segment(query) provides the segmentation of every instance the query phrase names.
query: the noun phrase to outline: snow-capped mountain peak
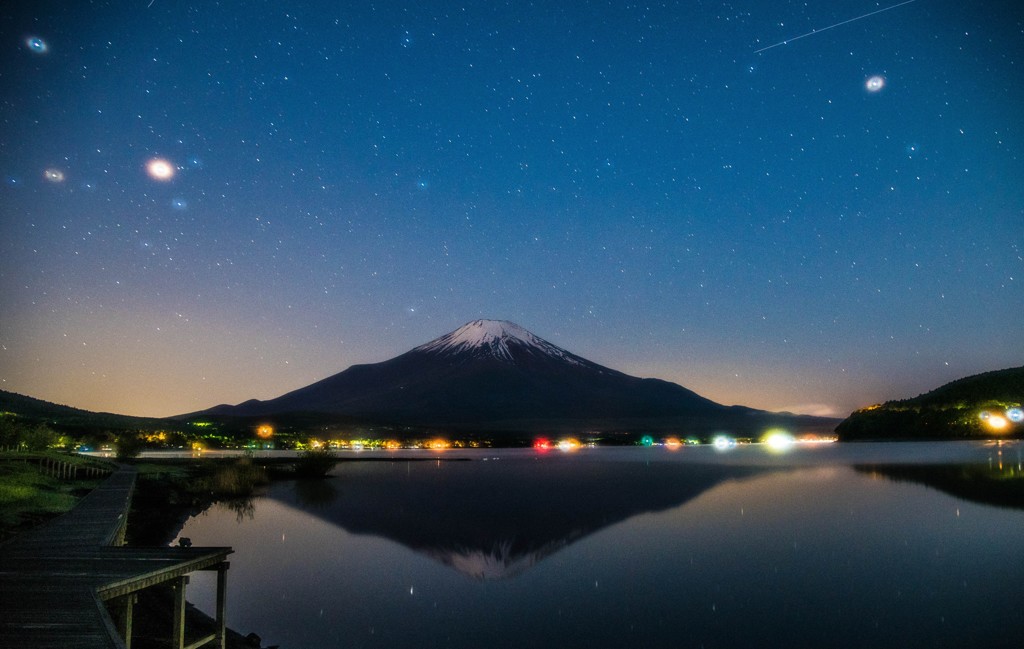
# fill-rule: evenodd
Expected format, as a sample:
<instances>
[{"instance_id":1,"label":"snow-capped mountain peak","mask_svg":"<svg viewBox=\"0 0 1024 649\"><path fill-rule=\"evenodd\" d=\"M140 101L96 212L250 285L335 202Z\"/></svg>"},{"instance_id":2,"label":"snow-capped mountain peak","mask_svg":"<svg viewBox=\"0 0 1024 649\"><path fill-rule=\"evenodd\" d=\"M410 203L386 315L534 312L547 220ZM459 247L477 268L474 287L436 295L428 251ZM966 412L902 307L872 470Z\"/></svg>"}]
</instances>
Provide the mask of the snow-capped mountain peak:
<instances>
[{"instance_id":1,"label":"snow-capped mountain peak","mask_svg":"<svg viewBox=\"0 0 1024 649\"><path fill-rule=\"evenodd\" d=\"M562 349L538 337L515 323L501 320L475 320L464 325L456 330L418 347L414 351L446 355L460 353L487 353L499 359L512 362L514 357L510 347L515 346L532 353L538 353L576 363L580 363L576 357Z\"/></svg>"}]
</instances>

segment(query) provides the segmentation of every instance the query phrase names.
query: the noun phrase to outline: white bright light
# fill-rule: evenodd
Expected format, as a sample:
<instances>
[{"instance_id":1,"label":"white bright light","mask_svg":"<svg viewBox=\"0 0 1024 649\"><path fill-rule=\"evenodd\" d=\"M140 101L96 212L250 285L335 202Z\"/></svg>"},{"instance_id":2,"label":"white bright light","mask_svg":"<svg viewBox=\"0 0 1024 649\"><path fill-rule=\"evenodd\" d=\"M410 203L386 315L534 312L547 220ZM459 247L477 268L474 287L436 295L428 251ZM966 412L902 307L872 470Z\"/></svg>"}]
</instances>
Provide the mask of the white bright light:
<instances>
[{"instance_id":1,"label":"white bright light","mask_svg":"<svg viewBox=\"0 0 1024 649\"><path fill-rule=\"evenodd\" d=\"M173 178L175 171L174 166L167 160L160 158L153 158L147 162L146 169L149 176L154 179L160 181L167 181Z\"/></svg>"},{"instance_id":2,"label":"white bright light","mask_svg":"<svg viewBox=\"0 0 1024 649\"><path fill-rule=\"evenodd\" d=\"M713 440L713 444L716 449L720 451L728 450L736 445L735 440L725 435L718 435Z\"/></svg>"},{"instance_id":3,"label":"white bright light","mask_svg":"<svg viewBox=\"0 0 1024 649\"><path fill-rule=\"evenodd\" d=\"M30 37L25 40L26 46L32 51L39 54L45 54L48 50L48 46L44 40L38 37Z\"/></svg>"},{"instance_id":4,"label":"white bright light","mask_svg":"<svg viewBox=\"0 0 1024 649\"><path fill-rule=\"evenodd\" d=\"M771 450L779 452L788 450L795 442L794 437L788 433L781 431L777 431L769 434L765 437L764 442Z\"/></svg>"},{"instance_id":5,"label":"white bright light","mask_svg":"<svg viewBox=\"0 0 1024 649\"><path fill-rule=\"evenodd\" d=\"M866 81L865 85L866 89L870 92L877 92L881 90L885 85L885 81L884 77L876 75L871 77Z\"/></svg>"}]
</instances>

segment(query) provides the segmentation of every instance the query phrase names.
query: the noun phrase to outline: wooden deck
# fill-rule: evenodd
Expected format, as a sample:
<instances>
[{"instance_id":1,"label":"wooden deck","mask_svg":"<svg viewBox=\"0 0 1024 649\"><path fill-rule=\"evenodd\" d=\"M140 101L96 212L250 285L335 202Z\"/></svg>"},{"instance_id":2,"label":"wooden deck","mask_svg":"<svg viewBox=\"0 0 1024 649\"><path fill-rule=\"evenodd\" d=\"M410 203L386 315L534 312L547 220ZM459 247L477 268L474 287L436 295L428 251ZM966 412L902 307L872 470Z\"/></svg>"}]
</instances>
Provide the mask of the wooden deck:
<instances>
[{"instance_id":1,"label":"wooden deck","mask_svg":"<svg viewBox=\"0 0 1024 649\"><path fill-rule=\"evenodd\" d=\"M186 645L193 648L211 642L223 648L226 557L232 550L226 547L188 548L121 548L136 474L134 467L122 467L83 499L73 510L38 529L15 538L0 547L0 647L123 649L131 645L132 604L135 592L162 583L176 588L175 606L167 626L171 646L186 648L184 624L184 592L188 574L197 570L218 570L218 632ZM107 609L117 611L116 623Z\"/></svg>"}]
</instances>

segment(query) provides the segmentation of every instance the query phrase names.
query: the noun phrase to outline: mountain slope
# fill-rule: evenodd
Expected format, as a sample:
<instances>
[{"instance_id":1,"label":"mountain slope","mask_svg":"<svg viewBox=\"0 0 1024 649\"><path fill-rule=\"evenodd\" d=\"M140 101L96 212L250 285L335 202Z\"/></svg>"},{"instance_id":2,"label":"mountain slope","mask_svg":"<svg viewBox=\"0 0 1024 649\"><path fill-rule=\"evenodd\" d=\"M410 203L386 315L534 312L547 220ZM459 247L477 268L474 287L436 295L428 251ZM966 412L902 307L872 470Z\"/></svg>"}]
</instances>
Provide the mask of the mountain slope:
<instances>
[{"instance_id":1,"label":"mountain slope","mask_svg":"<svg viewBox=\"0 0 1024 649\"><path fill-rule=\"evenodd\" d=\"M221 405L197 415L268 416L290 413L323 413L407 426L515 427L515 423L567 421L579 422L670 419L684 417L697 421L747 418L758 411L720 405L676 384L660 380L633 377L581 358L544 340L511 322L479 319L401 355L380 363L356 366L305 387L267 401L248 401L236 406Z\"/></svg>"},{"instance_id":2,"label":"mountain slope","mask_svg":"<svg viewBox=\"0 0 1024 649\"><path fill-rule=\"evenodd\" d=\"M981 417L981 412L1004 413L1007 408L1024 406L1024 366L975 375L954 381L911 399L896 400L856 411L835 429L842 440L909 438L989 438L995 435L1003 437L1024 435L1024 426L1009 421L1004 429L997 431L987 425Z\"/></svg>"}]
</instances>

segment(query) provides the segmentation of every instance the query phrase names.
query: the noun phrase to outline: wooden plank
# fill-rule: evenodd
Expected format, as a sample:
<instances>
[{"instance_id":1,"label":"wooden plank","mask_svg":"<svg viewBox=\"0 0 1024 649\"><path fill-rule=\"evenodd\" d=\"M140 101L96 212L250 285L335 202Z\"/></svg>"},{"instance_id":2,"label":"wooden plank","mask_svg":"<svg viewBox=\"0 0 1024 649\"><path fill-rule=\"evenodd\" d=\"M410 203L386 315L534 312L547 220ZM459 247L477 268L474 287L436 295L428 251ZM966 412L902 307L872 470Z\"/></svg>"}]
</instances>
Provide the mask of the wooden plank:
<instances>
[{"instance_id":1,"label":"wooden plank","mask_svg":"<svg viewBox=\"0 0 1024 649\"><path fill-rule=\"evenodd\" d=\"M122 467L80 501L75 508L38 529L17 537L0 547L0 647L125 649L125 645L103 602L118 597L134 597L133 593L150 586L171 581L185 582L188 573L198 570L218 569L223 574L231 548L142 548L110 547L122 541L136 475L134 467ZM218 591L218 608L224 594ZM130 612L124 627L130 628Z\"/></svg>"}]
</instances>

